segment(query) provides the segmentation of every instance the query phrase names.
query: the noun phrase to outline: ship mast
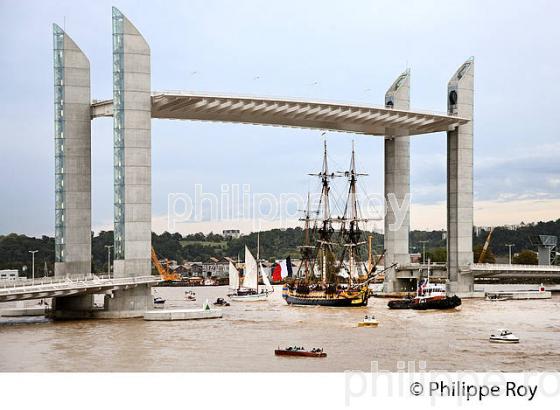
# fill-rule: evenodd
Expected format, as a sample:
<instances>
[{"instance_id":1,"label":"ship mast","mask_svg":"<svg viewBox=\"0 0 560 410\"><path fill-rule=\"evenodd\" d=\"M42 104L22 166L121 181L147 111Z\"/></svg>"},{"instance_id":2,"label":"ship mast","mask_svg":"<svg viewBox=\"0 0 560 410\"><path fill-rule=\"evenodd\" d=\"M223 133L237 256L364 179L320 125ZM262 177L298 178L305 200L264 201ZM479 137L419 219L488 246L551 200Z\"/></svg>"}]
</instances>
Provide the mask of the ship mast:
<instances>
[{"instance_id":1,"label":"ship mast","mask_svg":"<svg viewBox=\"0 0 560 410\"><path fill-rule=\"evenodd\" d=\"M257 264L257 276L256 289L258 295L259 274L260 262L259 263L260 257L260 229L257 233L257 260L256 258Z\"/></svg>"},{"instance_id":2,"label":"ship mast","mask_svg":"<svg viewBox=\"0 0 560 410\"><path fill-rule=\"evenodd\" d=\"M329 193L330 191L329 180L335 177L334 173L329 173L327 157L327 144L324 140L324 150L322 171L317 174L310 174L321 178L322 187L319 208L322 208L322 214L321 225L318 231L318 251L320 251L322 261L321 278L324 284L331 280L328 263L328 255L332 253L332 245L331 238L333 233L330 209Z\"/></svg>"},{"instance_id":3,"label":"ship mast","mask_svg":"<svg viewBox=\"0 0 560 410\"><path fill-rule=\"evenodd\" d=\"M350 170L345 173L349 182L349 186L348 197L345 209L345 214L344 223L348 222L349 226L345 231L347 242L346 246L349 248L349 285L352 285L352 277L357 268L356 260L357 258L357 246L358 246L366 242L359 242L361 233L358 224L359 220L358 211L358 207L356 191L357 177L365 174L359 174L356 172L355 157L354 140L352 143L352 153L351 157Z\"/></svg>"},{"instance_id":4,"label":"ship mast","mask_svg":"<svg viewBox=\"0 0 560 410\"><path fill-rule=\"evenodd\" d=\"M304 277L308 280L310 271L309 272L310 240L309 232L310 218L310 194L308 191L307 200L307 207L305 215L304 241L303 255L304 257Z\"/></svg>"}]
</instances>

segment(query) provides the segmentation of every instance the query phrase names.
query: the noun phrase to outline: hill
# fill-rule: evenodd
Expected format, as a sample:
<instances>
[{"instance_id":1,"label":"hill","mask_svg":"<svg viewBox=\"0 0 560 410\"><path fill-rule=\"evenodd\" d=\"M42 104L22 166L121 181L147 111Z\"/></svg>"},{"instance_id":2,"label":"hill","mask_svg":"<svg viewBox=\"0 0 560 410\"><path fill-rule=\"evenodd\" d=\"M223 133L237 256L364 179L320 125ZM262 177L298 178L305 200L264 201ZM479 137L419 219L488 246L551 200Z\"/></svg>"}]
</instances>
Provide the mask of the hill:
<instances>
[{"instance_id":1,"label":"hill","mask_svg":"<svg viewBox=\"0 0 560 410\"><path fill-rule=\"evenodd\" d=\"M152 233L152 244L161 258L173 259L179 262L188 261L206 262L212 257L243 257L244 245L248 246L252 252L256 252L257 234L253 233L234 239L225 239L222 235L197 233L184 236L178 233L165 232L159 235ZM35 267L38 277L43 275L45 261L49 272L54 271L54 239L47 236L37 238L12 233L0 236L0 269L18 269L22 271L23 267L31 265L31 256L28 250L40 250L36 255ZM553 221L523 224L513 227L495 227L490 248L492 254L503 257L508 254L507 243L515 243L514 253L533 248L528 239L530 235L541 234L560 236L560 219ZM299 257L298 246L303 243L303 228L274 229L260 233L260 249L261 257L269 260L285 258L289 255L293 258ZM422 241L427 241L425 245L433 260L445 260L446 239L442 231L423 231L413 230L410 235L410 252L422 252ZM105 245L113 245L113 231L102 231L97 235L92 237L92 272L103 272L107 270L107 252ZM473 247L480 248L485 242L489 229L480 229L477 235L473 235ZM373 232L376 253L381 252L384 235ZM31 275L29 267L26 272Z\"/></svg>"}]
</instances>

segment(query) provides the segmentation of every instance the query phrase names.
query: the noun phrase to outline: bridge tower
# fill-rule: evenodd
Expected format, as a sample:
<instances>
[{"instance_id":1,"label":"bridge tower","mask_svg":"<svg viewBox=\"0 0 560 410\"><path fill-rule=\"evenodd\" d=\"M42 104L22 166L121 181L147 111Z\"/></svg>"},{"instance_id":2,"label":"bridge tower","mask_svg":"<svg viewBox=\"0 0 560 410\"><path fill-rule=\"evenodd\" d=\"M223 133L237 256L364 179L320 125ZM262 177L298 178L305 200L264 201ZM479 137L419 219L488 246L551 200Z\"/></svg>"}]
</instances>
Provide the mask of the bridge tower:
<instances>
[{"instance_id":1,"label":"bridge tower","mask_svg":"<svg viewBox=\"0 0 560 410\"><path fill-rule=\"evenodd\" d=\"M54 104L55 162L55 276L60 277L84 275L91 272L91 146L90 89L90 65L88 59L76 44L58 25L53 24Z\"/></svg>"},{"instance_id":2,"label":"bridge tower","mask_svg":"<svg viewBox=\"0 0 560 410\"><path fill-rule=\"evenodd\" d=\"M91 162L90 65L87 57L70 37L57 25L53 24L54 107L55 167L55 278L84 276L91 272ZM78 296L53 299L53 311L56 317L59 312L78 311L90 311L93 306L93 295L82 295Z\"/></svg>"},{"instance_id":3,"label":"bridge tower","mask_svg":"<svg viewBox=\"0 0 560 410\"><path fill-rule=\"evenodd\" d=\"M448 287L449 293L460 294L468 294L473 292L474 282L472 272L469 267L473 260L472 238L473 222L473 122L474 84L474 58L470 59L460 66L448 83L448 113L471 120L447 133L447 265L449 282Z\"/></svg>"},{"instance_id":4,"label":"bridge tower","mask_svg":"<svg viewBox=\"0 0 560 410\"><path fill-rule=\"evenodd\" d=\"M151 111L150 64L150 48L139 32L118 9L113 8L112 17L113 36L114 198L114 278L127 278L151 275ZM54 25L55 139L56 253L55 276L71 278L91 274L91 120L90 71L88 58L59 26ZM150 285L144 284L121 290L115 290L105 296L104 311L93 310L93 295L54 297L52 316L56 318L111 317L140 317L152 304Z\"/></svg>"},{"instance_id":5,"label":"bridge tower","mask_svg":"<svg viewBox=\"0 0 560 410\"><path fill-rule=\"evenodd\" d=\"M147 276L151 274L151 96L150 47L138 30L117 8L113 7L112 13L113 61L113 128L114 150L114 274L115 278ZM114 291L112 296L105 296L105 310L114 311L116 315L125 314L134 316L135 312L144 311L152 304L150 286L140 286L127 290Z\"/></svg>"},{"instance_id":6,"label":"bridge tower","mask_svg":"<svg viewBox=\"0 0 560 410\"><path fill-rule=\"evenodd\" d=\"M401 265L410 263L409 246L410 212L410 137L404 134L402 130L397 135L386 135L384 142L384 188L385 208L384 231L385 266L387 267L395 263ZM410 71L406 69L395 81L387 91L385 97L385 106L389 108L408 110L410 106ZM405 283L396 278L396 269L392 268L385 273L384 292L398 292L404 290ZM397 211L405 213L397 216Z\"/></svg>"}]
</instances>

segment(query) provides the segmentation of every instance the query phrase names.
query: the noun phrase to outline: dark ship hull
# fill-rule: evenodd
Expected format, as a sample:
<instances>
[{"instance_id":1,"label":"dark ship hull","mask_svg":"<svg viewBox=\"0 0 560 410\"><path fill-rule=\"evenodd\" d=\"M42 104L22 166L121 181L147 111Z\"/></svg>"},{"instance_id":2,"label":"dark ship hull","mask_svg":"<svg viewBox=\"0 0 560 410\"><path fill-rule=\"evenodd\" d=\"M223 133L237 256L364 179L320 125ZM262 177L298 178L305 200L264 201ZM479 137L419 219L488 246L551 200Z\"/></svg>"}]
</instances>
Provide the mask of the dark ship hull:
<instances>
[{"instance_id":1,"label":"dark ship hull","mask_svg":"<svg viewBox=\"0 0 560 410\"><path fill-rule=\"evenodd\" d=\"M275 351L275 355L280 356L288 356L311 357L326 357L328 354L322 351L310 351L300 350L280 349L276 349Z\"/></svg>"},{"instance_id":2,"label":"dark ship hull","mask_svg":"<svg viewBox=\"0 0 560 410\"><path fill-rule=\"evenodd\" d=\"M446 297L441 299L427 300L420 302L414 299L410 299L394 300L388 302L388 307L391 309L413 309L417 310L440 309L452 309L460 306L462 302L460 298L456 296Z\"/></svg>"},{"instance_id":3,"label":"dark ship hull","mask_svg":"<svg viewBox=\"0 0 560 410\"><path fill-rule=\"evenodd\" d=\"M282 295L288 305L310 305L334 307L354 307L367 306L369 297L369 291L367 288L356 291L347 291L338 293L330 294L323 291L313 291L306 294L302 294L284 287Z\"/></svg>"}]
</instances>

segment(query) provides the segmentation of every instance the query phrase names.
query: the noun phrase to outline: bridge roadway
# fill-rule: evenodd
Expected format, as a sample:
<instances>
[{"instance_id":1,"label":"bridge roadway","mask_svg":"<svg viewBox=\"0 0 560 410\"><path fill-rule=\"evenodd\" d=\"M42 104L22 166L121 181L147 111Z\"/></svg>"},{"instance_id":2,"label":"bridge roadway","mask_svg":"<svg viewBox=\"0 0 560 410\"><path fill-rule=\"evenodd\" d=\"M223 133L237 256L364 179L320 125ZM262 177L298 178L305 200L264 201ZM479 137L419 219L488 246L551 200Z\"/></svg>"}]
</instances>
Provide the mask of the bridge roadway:
<instances>
[{"instance_id":1,"label":"bridge roadway","mask_svg":"<svg viewBox=\"0 0 560 410\"><path fill-rule=\"evenodd\" d=\"M530 279L548 279L553 278L560 279L560 266L550 265L528 265L506 264L486 264L474 263L470 265L470 269L473 273L475 278L485 278ZM401 279L420 278L420 272L425 272L428 265L417 263L412 263L407 265L402 265L398 267L396 277ZM430 264L430 269L435 277L447 277L447 268L445 263Z\"/></svg>"},{"instance_id":2,"label":"bridge roadway","mask_svg":"<svg viewBox=\"0 0 560 410\"><path fill-rule=\"evenodd\" d=\"M470 120L458 116L424 111L404 110L376 106L279 98L203 94L180 91L160 91L152 93L151 118L189 120L215 121L267 125L340 131L381 136L416 135L454 130L457 126L465 124ZM113 100L94 101L91 105L91 119L113 116Z\"/></svg>"},{"instance_id":3,"label":"bridge roadway","mask_svg":"<svg viewBox=\"0 0 560 410\"><path fill-rule=\"evenodd\" d=\"M157 276L115 278L90 274L86 276L57 279L51 277L32 280L9 281L9 280L0 281L0 302L71 296L87 294L98 294L111 292L117 290L130 289L141 285L161 283L161 278ZM474 273L474 278L514 278L518 279L543 278L555 278L560 279L560 266L529 265L489 264L471 264L471 269ZM397 267L397 279L418 279L422 273L426 271L428 265L416 263ZM431 264L430 268L434 277L447 277L446 264Z\"/></svg>"},{"instance_id":4,"label":"bridge roadway","mask_svg":"<svg viewBox=\"0 0 560 410\"><path fill-rule=\"evenodd\" d=\"M85 276L59 279L51 278L31 279L14 281L5 280L0 282L0 302L71 296L90 294L97 294L106 293L117 290L131 289L140 285L155 284L162 280L159 276L128 277L120 278L115 278L90 274Z\"/></svg>"}]
</instances>

